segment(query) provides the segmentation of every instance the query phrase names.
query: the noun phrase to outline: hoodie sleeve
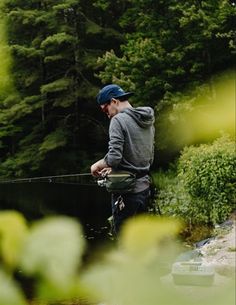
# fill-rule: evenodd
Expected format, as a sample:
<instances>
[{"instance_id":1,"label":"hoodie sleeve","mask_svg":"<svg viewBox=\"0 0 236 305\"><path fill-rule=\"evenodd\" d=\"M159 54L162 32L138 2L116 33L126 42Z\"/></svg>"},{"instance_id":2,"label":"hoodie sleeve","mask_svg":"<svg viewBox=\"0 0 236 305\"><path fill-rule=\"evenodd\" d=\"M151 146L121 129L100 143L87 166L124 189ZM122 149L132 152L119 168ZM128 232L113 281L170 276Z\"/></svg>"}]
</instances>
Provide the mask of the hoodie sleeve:
<instances>
[{"instance_id":1,"label":"hoodie sleeve","mask_svg":"<svg viewBox=\"0 0 236 305\"><path fill-rule=\"evenodd\" d=\"M109 143L108 152L104 158L105 161L108 165L109 166L113 168L117 168L121 161L122 160L124 143L124 132L121 125L119 121L116 117L113 117L110 123L109 132Z\"/></svg>"}]
</instances>

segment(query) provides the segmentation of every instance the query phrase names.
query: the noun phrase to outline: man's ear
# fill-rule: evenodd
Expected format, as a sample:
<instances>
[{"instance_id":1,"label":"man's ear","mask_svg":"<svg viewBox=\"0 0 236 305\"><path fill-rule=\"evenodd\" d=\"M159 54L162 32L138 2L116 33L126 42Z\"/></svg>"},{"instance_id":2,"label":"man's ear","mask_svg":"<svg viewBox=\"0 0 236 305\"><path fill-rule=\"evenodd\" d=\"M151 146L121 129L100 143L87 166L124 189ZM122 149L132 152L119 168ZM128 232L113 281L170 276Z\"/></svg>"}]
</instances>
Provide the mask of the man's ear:
<instances>
[{"instance_id":1,"label":"man's ear","mask_svg":"<svg viewBox=\"0 0 236 305\"><path fill-rule=\"evenodd\" d=\"M119 100L114 98L112 98L111 101L113 101L117 106L119 104Z\"/></svg>"}]
</instances>

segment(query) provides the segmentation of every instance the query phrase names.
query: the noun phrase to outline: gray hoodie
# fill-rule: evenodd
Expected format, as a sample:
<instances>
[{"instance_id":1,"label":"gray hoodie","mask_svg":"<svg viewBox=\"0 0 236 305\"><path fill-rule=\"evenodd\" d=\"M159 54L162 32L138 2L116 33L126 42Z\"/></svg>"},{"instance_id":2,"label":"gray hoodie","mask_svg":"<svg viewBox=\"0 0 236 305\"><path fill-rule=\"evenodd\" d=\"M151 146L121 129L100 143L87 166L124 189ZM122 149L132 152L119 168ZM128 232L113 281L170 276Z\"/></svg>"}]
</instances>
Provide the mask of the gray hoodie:
<instances>
[{"instance_id":1,"label":"gray hoodie","mask_svg":"<svg viewBox=\"0 0 236 305\"><path fill-rule=\"evenodd\" d=\"M104 158L107 164L115 170L126 170L135 173L139 176L143 176L148 173L153 160L154 150L154 112L152 108L148 107L142 107L134 108L126 108L113 117L110 122L109 133L109 147L108 152ZM135 192L141 191L148 187L149 183L148 175L137 180Z\"/></svg>"}]
</instances>

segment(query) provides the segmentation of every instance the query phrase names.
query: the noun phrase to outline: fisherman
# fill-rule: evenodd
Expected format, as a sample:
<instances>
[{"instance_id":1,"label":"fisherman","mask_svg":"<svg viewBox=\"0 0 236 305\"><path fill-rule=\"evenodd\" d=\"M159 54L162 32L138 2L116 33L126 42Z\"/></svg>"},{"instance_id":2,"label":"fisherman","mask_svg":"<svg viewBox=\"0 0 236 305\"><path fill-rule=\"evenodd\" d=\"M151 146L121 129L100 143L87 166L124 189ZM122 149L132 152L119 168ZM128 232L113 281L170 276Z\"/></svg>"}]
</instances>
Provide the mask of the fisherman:
<instances>
[{"instance_id":1,"label":"fisherman","mask_svg":"<svg viewBox=\"0 0 236 305\"><path fill-rule=\"evenodd\" d=\"M96 177L100 177L111 172L127 171L135 174L135 182L132 191L119 193L112 193L111 200L112 206L113 226L113 230L115 234L119 233L121 226L127 218L138 214L147 212L148 208L148 203L150 195L150 184L149 169L153 161L154 153L154 110L150 107L139 107L135 108L129 103L128 98L133 95L133 92L126 92L119 86L115 84L111 84L102 88L97 95L96 99L102 111L107 115L110 120L109 133L109 144L108 151L104 158L98 161L91 166L91 174Z\"/></svg>"}]
</instances>

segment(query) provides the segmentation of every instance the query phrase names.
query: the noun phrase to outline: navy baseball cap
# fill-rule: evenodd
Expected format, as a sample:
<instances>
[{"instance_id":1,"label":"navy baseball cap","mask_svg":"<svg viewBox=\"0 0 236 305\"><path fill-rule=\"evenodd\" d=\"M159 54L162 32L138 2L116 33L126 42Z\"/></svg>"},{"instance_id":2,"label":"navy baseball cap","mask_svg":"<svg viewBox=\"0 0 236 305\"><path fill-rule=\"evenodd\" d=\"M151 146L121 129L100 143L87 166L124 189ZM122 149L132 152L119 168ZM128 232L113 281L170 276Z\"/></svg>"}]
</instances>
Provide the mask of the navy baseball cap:
<instances>
[{"instance_id":1,"label":"navy baseball cap","mask_svg":"<svg viewBox=\"0 0 236 305\"><path fill-rule=\"evenodd\" d=\"M109 103L112 98L123 100L124 100L134 94L133 92L126 92L119 86L114 84L110 84L102 88L99 92L96 98L97 101L99 105L103 105L104 104Z\"/></svg>"}]
</instances>

